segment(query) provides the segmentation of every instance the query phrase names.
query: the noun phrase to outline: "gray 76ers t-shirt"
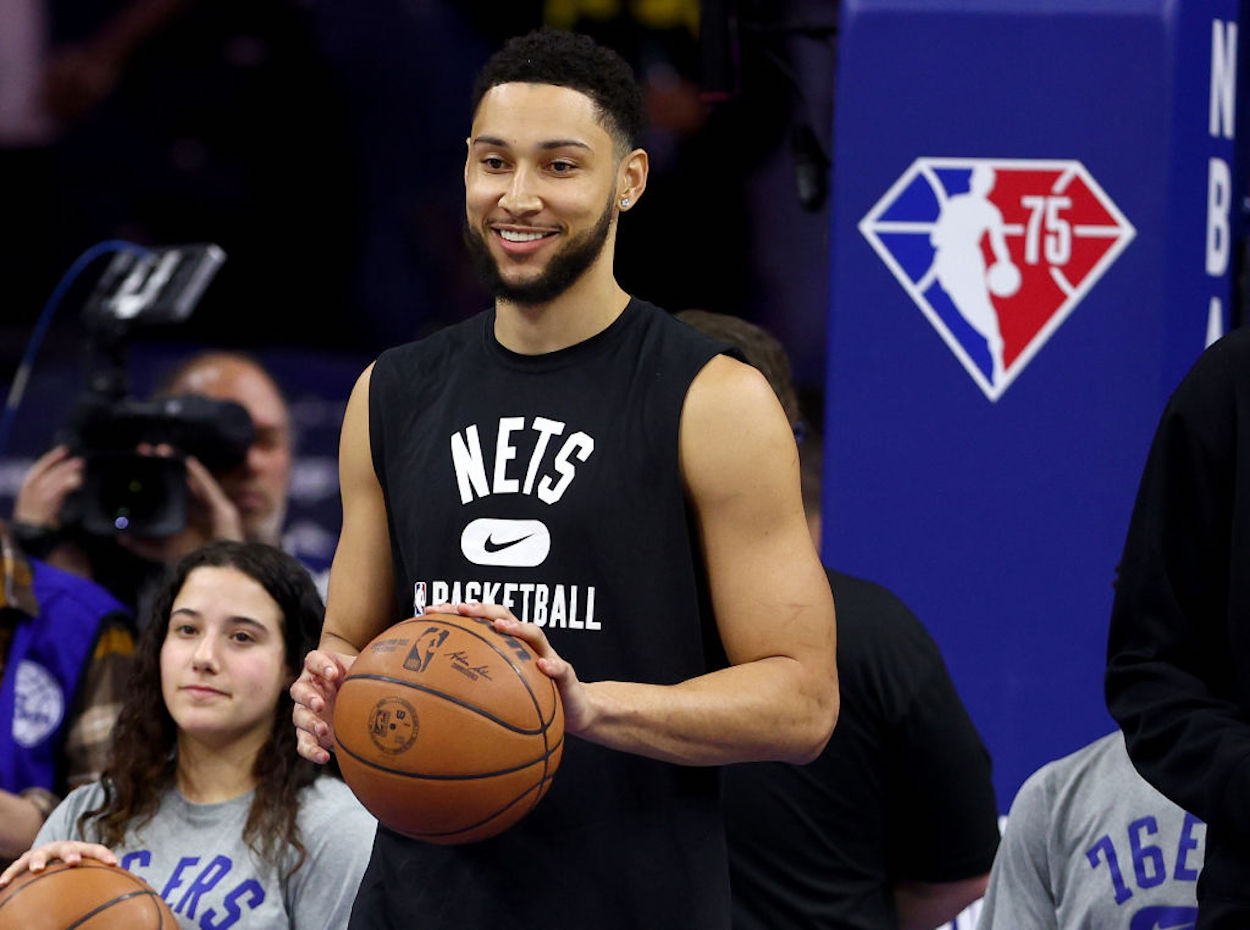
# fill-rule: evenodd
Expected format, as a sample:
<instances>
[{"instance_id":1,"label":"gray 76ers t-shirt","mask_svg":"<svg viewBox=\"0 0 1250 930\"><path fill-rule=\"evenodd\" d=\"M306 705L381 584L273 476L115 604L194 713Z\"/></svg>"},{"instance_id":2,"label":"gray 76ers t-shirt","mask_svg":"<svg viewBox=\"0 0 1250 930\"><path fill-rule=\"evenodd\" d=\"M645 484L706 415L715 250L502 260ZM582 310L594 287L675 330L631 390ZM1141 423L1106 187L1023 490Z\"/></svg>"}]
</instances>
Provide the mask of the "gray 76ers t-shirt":
<instances>
[{"instance_id":1,"label":"gray 76ers t-shirt","mask_svg":"<svg viewBox=\"0 0 1250 930\"><path fill-rule=\"evenodd\" d=\"M273 864L260 862L242 838L252 794L215 804L193 804L171 787L163 794L158 814L138 830L129 830L122 846L114 849L122 866L147 881L164 898L185 930L278 930L330 930L346 926L359 881L367 864L376 823L343 782L324 776L302 791L298 825L306 857L301 867L285 880ZM74 790L54 811L36 838L35 845L61 840L83 840L76 823L82 813L100 806L104 790L96 783Z\"/></svg>"},{"instance_id":2,"label":"gray 76ers t-shirt","mask_svg":"<svg viewBox=\"0 0 1250 930\"><path fill-rule=\"evenodd\" d=\"M1196 882L1204 860L1206 829L1202 822L1164 797L1137 774L1129 759L1121 733L1117 730L1067 757L1044 766L1024 783L1012 806L981 911L979 930L1182 930L1193 927L1197 916Z\"/></svg>"}]
</instances>

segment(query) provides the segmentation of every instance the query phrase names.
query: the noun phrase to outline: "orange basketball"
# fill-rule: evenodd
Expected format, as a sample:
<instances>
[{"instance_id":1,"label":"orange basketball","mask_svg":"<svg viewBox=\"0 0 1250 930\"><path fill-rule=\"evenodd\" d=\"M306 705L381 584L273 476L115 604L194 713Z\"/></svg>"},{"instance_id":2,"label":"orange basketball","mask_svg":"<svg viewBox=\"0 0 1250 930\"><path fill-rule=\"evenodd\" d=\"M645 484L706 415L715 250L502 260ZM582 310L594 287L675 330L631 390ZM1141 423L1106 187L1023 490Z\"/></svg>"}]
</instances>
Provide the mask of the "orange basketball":
<instances>
[{"instance_id":1,"label":"orange basketball","mask_svg":"<svg viewBox=\"0 0 1250 930\"><path fill-rule=\"evenodd\" d=\"M387 827L413 838L441 844L469 843L493 836L513 825L535 807L547 791L561 759L564 726L562 705L554 682L538 668L535 654L522 640L496 632L490 621L456 615L428 614L398 623L373 640L356 659L339 690L333 715L338 758L345 779L365 807Z\"/></svg>"},{"instance_id":2,"label":"orange basketball","mask_svg":"<svg viewBox=\"0 0 1250 930\"><path fill-rule=\"evenodd\" d=\"M39 872L25 872L0 891L0 930L152 930L178 930L176 918L156 891L142 879L120 867L107 865L96 860L84 859L79 865L71 866L56 860Z\"/></svg>"}]
</instances>

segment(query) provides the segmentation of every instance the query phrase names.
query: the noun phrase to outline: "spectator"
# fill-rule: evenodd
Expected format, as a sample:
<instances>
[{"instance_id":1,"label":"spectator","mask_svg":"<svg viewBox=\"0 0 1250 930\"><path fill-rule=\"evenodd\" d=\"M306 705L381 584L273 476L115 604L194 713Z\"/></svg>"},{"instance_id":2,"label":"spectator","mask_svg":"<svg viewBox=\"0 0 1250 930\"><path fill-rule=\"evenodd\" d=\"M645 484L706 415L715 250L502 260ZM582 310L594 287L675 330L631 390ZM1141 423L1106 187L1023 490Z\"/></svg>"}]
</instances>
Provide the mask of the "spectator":
<instances>
[{"instance_id":1,"label":"spectator","mask_svg":"<svg viewBox=\"0 0 1250 930\"><path fill-rule=\"evenodd\" d=\"M980 915L979 930L1070 930L1124 927L1134 930L1193 927L1197 915L1195 885L1203 859L1205 829L1200 820L1180 809L1143 780L1133 768L1119 730L1035 772L1020 790L1012 806Z\"/></svg>"},{"instance_id":2,"label":"spectator","mask_svg":"<svg viewBox=\"0 0 1250 930\"><path fill-rule=\"evenodd\" d=\"M1208 824L1205 864L1198 885L1198 929L1250 927L1250 709L1250 505L1250 328L1231 331L1203 353L1171 398L1161 418L1142 476L1121 562L1111 619L1105 687L1109 710L1124 732L1129 755L1141 775L1164 795Z\"/></svg>"},{"instance_id":3,"label":"spectator","mask_svg":"<svg viewBox=\"0 0 1250 930\"><path fill-rule=\"evenodd\" d=\"M296 755L288 689L298 673L301 655L318 640L324 606L305 570L292 557L264 544L218 541L183 558L160 591L138 644L135 670L118 723L112 758L100 781L75 791L54 811L31 849L0 877L2 885L26 868L38 872L53 858L75 865L85 856L132 870L162 892L184 929L226 925L232 910L248 926L320 930L343 927L368 856L375 824L344 784Z\"/></svg>"},{"instance_id":4,"label":"spectator","mask_svg":"<svg viewBox=\"0 0 1250 930\"><path fill-rule=\"evenodd\" d=\"M133 635L129 618L121 604L94 583L23 556L0 523L0 811L0 862L6 863L29 847L42 823L68 790L97 778L106 761L113 724L119 710L133 650Z\"/></svg>"}]
</instances>

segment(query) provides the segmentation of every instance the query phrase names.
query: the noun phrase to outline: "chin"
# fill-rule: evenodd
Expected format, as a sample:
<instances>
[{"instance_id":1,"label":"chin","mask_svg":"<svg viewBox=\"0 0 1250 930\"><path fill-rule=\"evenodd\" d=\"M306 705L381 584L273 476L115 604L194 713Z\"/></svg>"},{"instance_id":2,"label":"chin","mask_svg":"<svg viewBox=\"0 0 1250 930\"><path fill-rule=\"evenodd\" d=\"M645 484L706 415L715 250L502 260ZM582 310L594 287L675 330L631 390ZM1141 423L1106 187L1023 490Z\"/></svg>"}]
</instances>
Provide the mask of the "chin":
<instances>
[{"instance_id":1,"label":"chin","mask_svg":"<svg viewBox=\"0 0 1250 930\"><path fill-rule=\"evenodd\" d=\"M243 529L246 541L263 543L274 546L279 546L281 542L281 532L282 520L280 515L271 515L263 517L258 516L244 520Z\"/></svg>"}]
</instances>

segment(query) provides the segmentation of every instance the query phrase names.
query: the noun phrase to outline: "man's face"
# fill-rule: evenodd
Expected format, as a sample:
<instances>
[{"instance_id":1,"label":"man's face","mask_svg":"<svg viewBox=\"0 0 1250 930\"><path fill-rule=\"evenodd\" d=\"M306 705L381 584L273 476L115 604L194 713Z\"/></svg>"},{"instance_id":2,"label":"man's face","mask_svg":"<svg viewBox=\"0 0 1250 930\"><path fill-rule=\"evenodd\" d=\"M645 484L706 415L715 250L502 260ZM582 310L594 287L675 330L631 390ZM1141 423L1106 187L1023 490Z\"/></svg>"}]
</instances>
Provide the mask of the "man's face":
<instances>
[{"instance_id":1,"label":"man's face","mask_svg":"<svg viewBox=\"0 0 1250 930\"><path fill-rule=\"evenodd\" d=\"M277 388L264 373L246 361L227 357L213 357L186 373L173 388L174 393L192 393L240 404L248 411L255 428L255 438L243 463L228 473L216 476L223 490L239 510L245 535L249 540L278 545L286 514L292 459L289 413Z\"/></svg>"},{"instance_id":2,"label":"man's face","mask_svg":"<svg viewBox=\"0 0 1250 930\"><path fill-rule=\"evenodd\" d=\"M615 212L619 159L611 136L598 120L593 101L581 92L555 85L511 83L494 86L483 98L474 119L465 168L466 200L466 243L486 281L497 298L525 305L544 303L560 295L591 268L605 261L610 271Z\"/></svg>"}]
</instances>

